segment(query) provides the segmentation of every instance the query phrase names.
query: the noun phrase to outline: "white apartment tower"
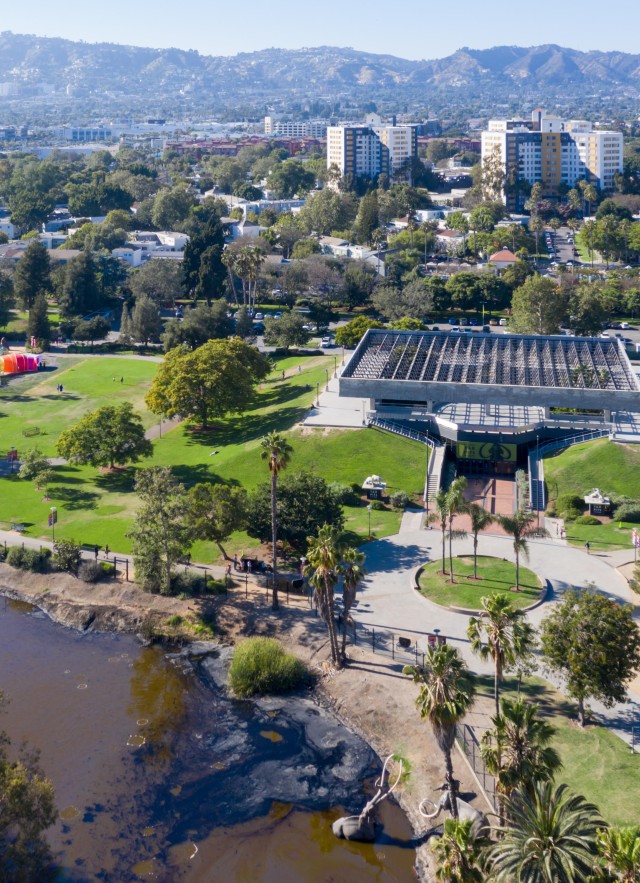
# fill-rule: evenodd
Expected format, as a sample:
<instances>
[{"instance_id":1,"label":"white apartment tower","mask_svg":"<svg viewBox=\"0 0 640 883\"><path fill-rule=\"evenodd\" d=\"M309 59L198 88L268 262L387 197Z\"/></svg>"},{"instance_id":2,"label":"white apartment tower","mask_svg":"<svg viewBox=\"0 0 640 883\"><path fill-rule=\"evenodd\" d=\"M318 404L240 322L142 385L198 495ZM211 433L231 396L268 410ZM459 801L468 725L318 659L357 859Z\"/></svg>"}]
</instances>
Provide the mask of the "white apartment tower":
<instances>
[{"instance_id":1,"label":"white apartment tower","mask_svg":"<svg viewBox=\"0 0 640 883\"><path fill-rule=\"evenodd\" d=\"M365 119L365 125L357 126L336 126L327 128L327 167L336 166L342 176L349 175L356 177L374 177L385 172L393 179L398 176L406 162L417 155L417 129L412 126L383 126L378 115L372 114Z\"/></svg>"}]
</instances>

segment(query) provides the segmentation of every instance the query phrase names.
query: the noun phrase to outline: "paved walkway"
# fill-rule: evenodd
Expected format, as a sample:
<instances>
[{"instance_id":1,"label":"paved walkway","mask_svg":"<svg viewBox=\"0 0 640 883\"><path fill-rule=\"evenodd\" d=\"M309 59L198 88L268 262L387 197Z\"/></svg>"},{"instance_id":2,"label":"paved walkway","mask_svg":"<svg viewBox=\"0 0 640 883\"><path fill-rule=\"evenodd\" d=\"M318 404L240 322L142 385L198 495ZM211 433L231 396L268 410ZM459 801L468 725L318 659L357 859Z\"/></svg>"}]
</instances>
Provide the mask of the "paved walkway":
<instances>
[{"instance_id":1,"label":"paved walkway","mask_svg":"<svg viewBox=\"0 0 640 883\"><path fill-rule=\"evenodd\" d=\"M433 530L407 531L372 543L365 546L368 576L353 614L357 623L370 629L393 631L412 636L421 652L427 649L427 635L436 629L458 648L466 662L474 671L492 673L492 665L484 663L471 653L466 634L469 617L443 608L427 600L416 591L414 578L417 568L426 561L440 559L442 532ZM559 600L567 589L592 584L616 600L637 603L637 599L615 567L629 560L629 551L587 555L581 550L566 546L555 538L529 542L530 560L527 565L549 583L550 589L546 602L528 613L528 619L537 628L553 602ZM637 715L636 725L640 727L640 707L632 705L640 702L640 678L636 678L629 691L631 704L620 704L609 710L596 702L590 703L595 713L626 741L630 741L633 714ZM504 536L482 534L479 539L479 553L514 560L511 538ZM454 554L472 554L472 540L468 538L453 542ZM640 624L640 607L636 607L635 615Z\"/></svg>"}]
</instances>

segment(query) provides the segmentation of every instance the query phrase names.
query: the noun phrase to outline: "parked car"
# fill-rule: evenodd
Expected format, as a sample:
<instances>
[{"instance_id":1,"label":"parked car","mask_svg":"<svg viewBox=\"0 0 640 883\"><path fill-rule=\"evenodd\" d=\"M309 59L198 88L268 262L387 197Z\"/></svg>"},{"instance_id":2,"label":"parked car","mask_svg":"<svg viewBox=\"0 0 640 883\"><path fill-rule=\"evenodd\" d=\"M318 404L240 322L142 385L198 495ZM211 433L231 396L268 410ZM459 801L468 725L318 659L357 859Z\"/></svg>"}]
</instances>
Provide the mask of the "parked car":
<instances>
[{"instance_id":1,"label":"parked car","mask_svg":"<svg viewBox=\"0 0 640 883\"><path fill-rule=\"evenodd\" d=\"M454 326L458 326L461 322L456 318L450 318L447 320L448 324Z\"/></svg>"},{"instance_id":2,"label":"parked car","mask_svg":"<svg viewBox=\"0 0 640 883\"><path fill-rule=\"evenodd\" d=\"M261 312L256 312L255 315L255 319L258 320L263 320L264 318L264 314Z\"/></svg>"},{"instance_id":3,"label":"parked car","mask_svg":"<svg viewBox=\"0 0 640 883\"><path fill-rule=\"evenodd\" d=\"M321 344L322 348L330 348L334 345L333 344L332 338L328 336L324 336L321 341Z\"/></svg>"},{"instance_id":4,"label":"parked car","mask_svg":"<svg viewBox=\"0 0 640 883\"><path fill-rule=\"evenodd\" d=\"M468 325L471 326L478 326L480 323L478 319L474 318L470 318L469 320L468 318Z\"/></svg>"}]
</instances>

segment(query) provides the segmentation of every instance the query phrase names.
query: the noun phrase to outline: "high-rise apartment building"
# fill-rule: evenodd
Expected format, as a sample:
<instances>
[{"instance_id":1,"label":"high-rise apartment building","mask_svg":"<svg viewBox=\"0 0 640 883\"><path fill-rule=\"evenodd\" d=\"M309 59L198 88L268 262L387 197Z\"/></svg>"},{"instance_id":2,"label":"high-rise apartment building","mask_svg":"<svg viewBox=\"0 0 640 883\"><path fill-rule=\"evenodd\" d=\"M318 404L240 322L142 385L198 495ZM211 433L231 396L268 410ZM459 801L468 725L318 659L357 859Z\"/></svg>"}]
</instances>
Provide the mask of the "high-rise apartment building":
<instances>
[{"instance_id":1,"label":"high-rise apartment building","mask_svg":"<svg viewBox=\"0 0 640 883\"><path fill-rule=\"evenodd\" d=\"M510 210L521 209L527 195L517 184L522 181L532 185L538 182L542 185L544 197L556 197L562 184L573 188L581 178L607 192L613 190L615 174L623 170L623 136L620 132L595 130L590 123L579 120L564 121L557 117L547 116L540 110L533 112L531 120L491 120L482 135L482 164L497 181L492 195L504 201Z\"/></svg>"},{"instance_id":2,"label":"high-rise apartment building","mask_svg":"<svg viewBox=\"0 0 640 883\"><path fill-rule=\"evenodd\" d=\"M286 121L278 120L271 116L264 117L264 128L265 134L270 135L292 138L325 138L327 131L327 121L320 120L310 121Z\"/></svg>"},{"instance_id":3,"label":"high-rise apartment building","mask_svg":"<svg viewBox=\"0 0 640 883\"><path fill-rule=\"evenodd\" d=\"M415 126L384 126L377 115L371 114L365 119L365 125L356 126L350 125L335 126L327 128L327 168L335 166L342 176L349 175L356 177L374 177L383 173L388 175L393 179L404 173L407 161L417 156L417 130Z\"/></svg>"}]
</instances>

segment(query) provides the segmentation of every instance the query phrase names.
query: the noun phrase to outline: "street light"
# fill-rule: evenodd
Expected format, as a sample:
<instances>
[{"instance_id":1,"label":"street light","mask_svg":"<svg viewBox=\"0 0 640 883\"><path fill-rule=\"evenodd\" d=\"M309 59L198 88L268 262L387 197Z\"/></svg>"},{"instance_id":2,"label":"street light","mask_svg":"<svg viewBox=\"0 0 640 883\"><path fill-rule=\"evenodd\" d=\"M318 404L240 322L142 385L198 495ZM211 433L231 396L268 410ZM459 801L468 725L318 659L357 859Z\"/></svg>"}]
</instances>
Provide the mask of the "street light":
<instances>
[{"instance_id":1,"label":"street light","mask_svg":"<svg viewBox=\"0 0 640 883\"><path fill-rule=\"evenodd\" d=\"M316 383L316 407L319 407L319 383Z\"/></svg>"},{"instance_id":2,"label":"street light","mask_svg":"<svg viewBox=\"0 0 640 883\"><path fill-rule=\"evenodd\" d=\"M50 509L49 523L51 527L52 531L52 544L55 544L55 525L57 521L57 508L53 505Z\"/></svg>"},{"instance_id":3,"label":"street light","mask_svg":"<svg viewBox=\"0 0 640 883\"><path fill-rule=\"evenodd\" d=\"M371 539L371 506L370 502L367 506L368 514L368 539Z\"/></svg>"},{"instance_id":4,"label":"street light","mask_svg":"<svg viewBox=\"0 0 640 883\"><path fill-rule=\"evenodd\" d=\"M365 412L366 400L362 400L362 425L365 426L366 424L365 416Z\"/></svg>"},{"instance_id":5,"label":"street light","mask_svg":"<svg viewBox=\"0 0 640 883\"><path fill-rule=\"evenodd\" d=\"M328 368L325 368L326 380L326 391L328 391L329 385L329 372Z\"/></svg>"}]
</instances>

